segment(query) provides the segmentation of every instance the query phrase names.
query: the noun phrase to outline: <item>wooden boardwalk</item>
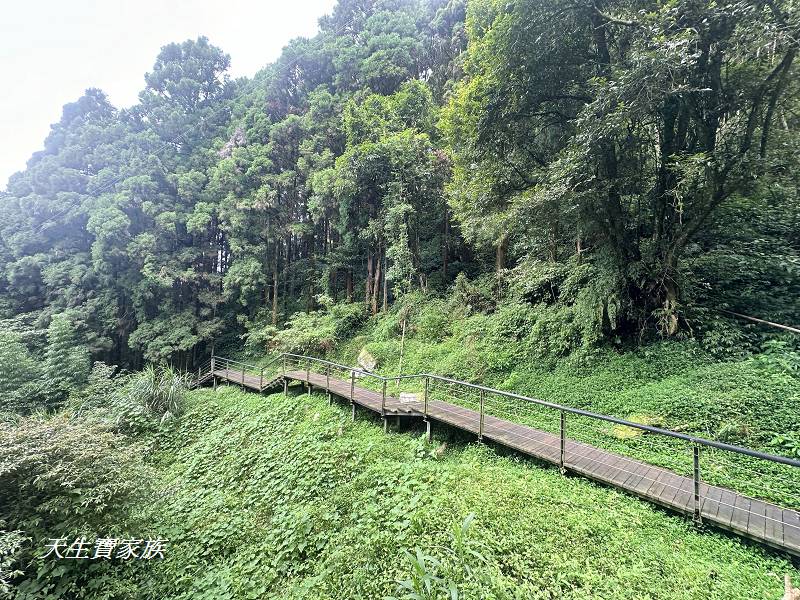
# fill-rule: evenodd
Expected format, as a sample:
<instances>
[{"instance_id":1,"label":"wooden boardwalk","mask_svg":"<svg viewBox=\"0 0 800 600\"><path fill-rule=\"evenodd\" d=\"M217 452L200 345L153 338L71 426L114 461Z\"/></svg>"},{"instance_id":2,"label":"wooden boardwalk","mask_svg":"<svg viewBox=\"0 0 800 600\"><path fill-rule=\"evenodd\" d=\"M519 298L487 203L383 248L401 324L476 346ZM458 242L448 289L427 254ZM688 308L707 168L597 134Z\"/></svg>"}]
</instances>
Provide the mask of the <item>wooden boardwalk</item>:
<instances>
[{"instance_id":1,"label":"wooden boardwalk","mask_svg":"<svg viewBox=\"0 0 800 600\"><path fill-rule=\"evenodd\" d=\"M684 515L695 516L694 480L671 471L579 442L567 439L564 446L563 465L567 471L622 490ZM703 521L800 558L800 512L744 496L727 489L701 483L699 487L700 515ZM443 423L552 464L561 465L561 438L557 435L485 414L482 428L480 412L439 400L430 400L427 404L427 421ZM356 405L387 416L425 417L423 402L417 399L407 401L387 395L384 402L382 393L367 389L343 380L310 371L290 370L269 379L227 368L213 371L213 377L259 392L294 381L325 390Z\"/></svg>"}]
</instances>

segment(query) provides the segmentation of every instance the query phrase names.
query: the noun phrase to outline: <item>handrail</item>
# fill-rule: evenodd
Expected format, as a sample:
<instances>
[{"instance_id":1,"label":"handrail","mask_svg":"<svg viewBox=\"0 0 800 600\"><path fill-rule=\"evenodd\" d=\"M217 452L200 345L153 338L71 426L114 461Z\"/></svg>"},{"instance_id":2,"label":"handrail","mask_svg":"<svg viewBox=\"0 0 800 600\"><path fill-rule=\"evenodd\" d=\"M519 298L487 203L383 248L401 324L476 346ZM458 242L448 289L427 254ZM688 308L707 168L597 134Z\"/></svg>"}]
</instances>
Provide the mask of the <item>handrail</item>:
<instances>
[{"instance_id":1,"label":"handrail","mask_svg":"<svg viewBox=\"0 0 800 600\"><path fill-rule=\"evenodd\" d=\"M242 366L253 369L261 368L254 365L240 361L232 359L228 359L223 357L215 356L215 361L227 364L234 364Z\"/></svg>"},{"instance_id":2,"label":"handrail","mask_svg":"<svg viewBox=\"0 0 800 600\"><path fill-rule=\"evenodd\" d=\"M558 404L506 391L461 381L430 373L421 373L394 377L389 380L419 378L429 378L478 390L510 398L529 402L559 411L604 421L674 438L701 445L743 454L792 466L800 467L800 460L761 452L756 450L703 438L635 422L615 417Z\"/></svg>"},{"instance_id":3,"label":"handrail","mask_svg":"<svg viewBox=\"0 0 800 600\"><path fill-rule=\"evenodd\" d=\"M375 378L381 381L389 381L392 379L376 373L353 367L314 357L289 353L282 353L280 356L295 358L309 361L324 364L343 369Z\"/></svg>"},{"instance_id":4,"label":"handrail","mask_svg":"<svg viewBox=\"0 0 800 600\"><path fill-rule=\"evenodd\" d=\"M420 373L387 378L391 381L396 380L418 378L428 378L459 385L477 390L532 403L556 410L630 427L657 434L675 438L705 446L747 455L757 458L797 467L800 467L800 460L762 452L748 448L707 439L644 424L634 422L612 416L558 404L510 392L429 373Z\"/></svg>"},{"instance_id":5,"label":"handrail","mask_svg":"<svg viewBox=\"0 0 800 600\"><path fill-rule=\"evenodd\" d=\"M229 359L224 357L216 356L213 358L217 361L227 364L235 364L249 368L258 371L263 368L265 368L273 363L281 357L280 355L267 362L265 365L261 366L254 365L233 359Z\"/></svg>"},{"instance_id":6,"label":"handrail","mask_svg":"<svg viewBox=\"0 0 800 600\"><path fill-rule=\"evenodd\" d=\"M289 357L327 365L372 377L384 383L406 379L427 378L466 387L480 391L540 405L554 410L612 423L686 441L695 444L745 455L764 460L800 468L800 460L767 453L743 447L707 439L606 415L525 396L510 392L429 373L412 374L388 377L353 367L314 357L289 353L282 353L267 364L271 364L279 359ZM233 360L219 357L214 357L218 360L225 361L255 368L260 368Z\"/></svg>"}]
</instances>

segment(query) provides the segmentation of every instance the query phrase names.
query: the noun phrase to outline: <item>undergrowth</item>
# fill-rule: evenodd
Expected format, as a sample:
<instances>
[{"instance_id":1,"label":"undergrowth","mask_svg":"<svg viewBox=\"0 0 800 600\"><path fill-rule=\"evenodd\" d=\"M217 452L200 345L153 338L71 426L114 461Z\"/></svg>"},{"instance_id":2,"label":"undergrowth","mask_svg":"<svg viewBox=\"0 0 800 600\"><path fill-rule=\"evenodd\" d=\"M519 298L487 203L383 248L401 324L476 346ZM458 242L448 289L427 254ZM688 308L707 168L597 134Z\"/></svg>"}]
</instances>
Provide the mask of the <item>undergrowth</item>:
<instances>
[{"instance_id":1,"label":"undergrowth","mask_svg":"<svg viewBox=\"0 0 800 600\"><path fill-rule=\"evenodd\" d=\"M389 312L377 315L355 330L352 315L360 305L325 313L328 327L348 333L330 341L326 356L345 365L354 365L365 350L376 361L376 372L388 376L427 372L481 384L568 406L794 458L800 455L800 355L793 340L774 339L764 344L761 352L741 353L716 344L719 339L736 337L721 324L714 334L696 339L672 340L629 347L587 346L563 353L558 340L570 336L569 327L559 329L543 308L509 300L489 308L489 300L469 290L445 300L413 294ZM800 469L712 449L700 451L703 480L790 507L800 508ZM570 414L568 421L569 437L690 475L693 463L690 444ZM528 404L487 395L485 406L488 413L553 432L559 431L558 413ZM432 390L432 396L478 409L478 394L440 387ZM310 327L296 325L306 318L300 313L281 334L279 350L305 338ZM409 381L389 392L422 391L422 379ZM368 378L359 384L370 386Z\"/></svg>"},{"instance_id":2,"label":"undergrowth","mask_svg":"<svg viewBox=\"0 0 800 600\"><path fill-rule=\"evenodd\" d=\"M154 462L160 474L153 499L140 507L139 515L160 535L172 540L165 561L147 564L147 576L137 575L141 598L223 599L483 598L730 599L778 598L783 573L797 574L786 561L730 536L696 530L690 523L623 494L537 466L513 454L502 456L490 448L440 436L430 445L414 429L385 435L375 421L360 413L354 424L345 405L329 406L322 395L257 396L223 386L215 393L208 390L192 392L183 419L168 422L157 438Z\"/></svg>"},{"instance_id":3,"label":"undergrowth","mask_svg":"<svg viewBox=\"0 0 800 600\"><path fill-rule=\"evenodd\" d=\"M606 347L589 348L558 358L532 347L538 335L528 318L534 311L503 309L489 314L477 313L456 318L446 301L423 302L408 318L404 340L401 335L403 311L380 315L328 355L343 364L356 364L358 355L365 350L377 361L376 371L388 376L427 372L481 384L559 404L661 427L710 439L796 458L800 444L800 371L796 367L800 354L785 342L776 349L748 356L719 358L696 340L666 341L623 350ZM705 449L700 452L703 480L792 507L800 507L800 469L721 451ZM688 443L618 427L600 421L569 415L568 420L569 437L690 475L692 466L691 448ZM553 432L559 431L559 413L528 404L487 396L485 404L488 413ZM477 393L440 389L440 398L477 409ZM411 381L403 389L422 389L422 381Z\"/></svg>"}]
</instances>

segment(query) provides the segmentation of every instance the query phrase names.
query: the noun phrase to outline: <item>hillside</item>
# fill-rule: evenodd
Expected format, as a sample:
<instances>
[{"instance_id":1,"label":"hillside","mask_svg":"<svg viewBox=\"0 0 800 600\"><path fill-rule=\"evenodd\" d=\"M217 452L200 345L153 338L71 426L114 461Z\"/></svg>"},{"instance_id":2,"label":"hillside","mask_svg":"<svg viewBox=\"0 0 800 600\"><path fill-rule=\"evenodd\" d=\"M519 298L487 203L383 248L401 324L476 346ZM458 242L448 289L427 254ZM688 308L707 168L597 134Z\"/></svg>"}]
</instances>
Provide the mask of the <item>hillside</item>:
<instances>
[{"instance_id":1,"label":"hillside","mask_svg":"<svg viewBox=\"0 0 800 600\"><path fill-rule=\"evenodd\" d=\"M249 77L232 77L231 56L204 36L164 44L145 75L135 104L122 109L94 86L64 107L41 147L0 192L0 595L16 600L307 599L778 599L785 574L800 575L786 556L709 528L711 520L791 552L800 526L800 334L800 4L794 0L737 0L731 3L667 0L337 0L311 37L288 40L277 59ZM563 465L568 443L576 459L645 489L651 499L706 519L700 528L641 501L435 425L432 445L415 428L383 435L380 424L316 396L249 395L234 389L201 390L194 384L214 356L241 359L277 377L281 352L336 360L347 379L358 364L387 376L428 372L497 388L484 392L436 379L433 399L483 410L473 424L489 414L522 440L533 427ZM605 420L503 395L497 389L625 420ZM392 384L391 394L421 393L420 378ZM226 8L201 0L190 9L215 15ZM122 21L108 31L138 41ZM592 459L601 455L639 472Z\"/></svg>"},{"instance_id":2,"label":"hillside","mask_svg":"<svg viewBox=\"0 0 800 600\"><path fill-rule=\"evenodd\" d=\"M427 372L481 384L565 405L794 458L800 449L797 414L800 407L800 360L779 340L760 354L735 356L694 340L670 341L619 350L607 348L572 353L569 357L555 358L549 345L558 340L540 327L545 319L539 309L508 303L489 313L473 310L457 295L443 299L416 296L376 317L366 319L357 307L337 306L313 313L300 313L272 341L280 351L323 355L345 365L355 365L366 351L379 373L388 376ZM705 448L701 458L703 480L790 507L798 507L799 469ZM569 437L691 476L691 448L684 442L646 435L572 415L568 427ZM488 397L487 413L556 433L559 426L557 414L519 402L504 402ZM475 409L478 397L458 390L441 389L442 399ZM244 353L246 360L268 364L270 357ZM404 391L420 391L421 382L409 382ZM389 393L399 393L393 383Z\"/></svg>"},{"instance_id":3,"label":"hillside","mask_svg":"<svg viewBox=\"0 0 800 600\"><path fill-rule=\"evenodd\" d=\"M452 583L462 598L620 598L776 599L782 591L782 573L800 574L784 561L740 541L715 532L700 532L687 522L621 494L488 448L438 434L432 445L426 445L416 430L384 435L378 423L362 416L353 424L346 405L329 406L323 394L258 397L229 387L192 393L188 413L157 437L155 499L138 509L152 531L173 540L167 558L141 574L137 584L146 598L342 598L405 597L396 582L408 581L421 598L443 598Z\"/></svg>"}]
</instances>

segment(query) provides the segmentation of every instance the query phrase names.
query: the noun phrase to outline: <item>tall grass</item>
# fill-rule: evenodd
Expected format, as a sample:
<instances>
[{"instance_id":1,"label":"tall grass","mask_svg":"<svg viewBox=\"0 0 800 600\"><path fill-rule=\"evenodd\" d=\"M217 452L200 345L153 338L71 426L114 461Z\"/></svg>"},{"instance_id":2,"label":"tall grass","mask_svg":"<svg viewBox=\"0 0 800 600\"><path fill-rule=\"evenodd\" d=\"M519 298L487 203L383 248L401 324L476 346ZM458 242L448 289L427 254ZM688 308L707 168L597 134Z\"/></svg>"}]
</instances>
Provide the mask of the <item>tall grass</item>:
<instances>
[{"instance_id":1,"label":"tall grass","mask_svg":"<svg viewBox=\"0 0 800 600\"><path fill-rule=\"evenodd\" d=\"M178 417L183 412L185 404L185 393L189 386L188 376L168 366L158 367L149 364L138 374L132 377L127 388L127 400L133 404L141 406L152 416L160 418L162 422L172 417Z\"/></svg>"}]
</instances>

